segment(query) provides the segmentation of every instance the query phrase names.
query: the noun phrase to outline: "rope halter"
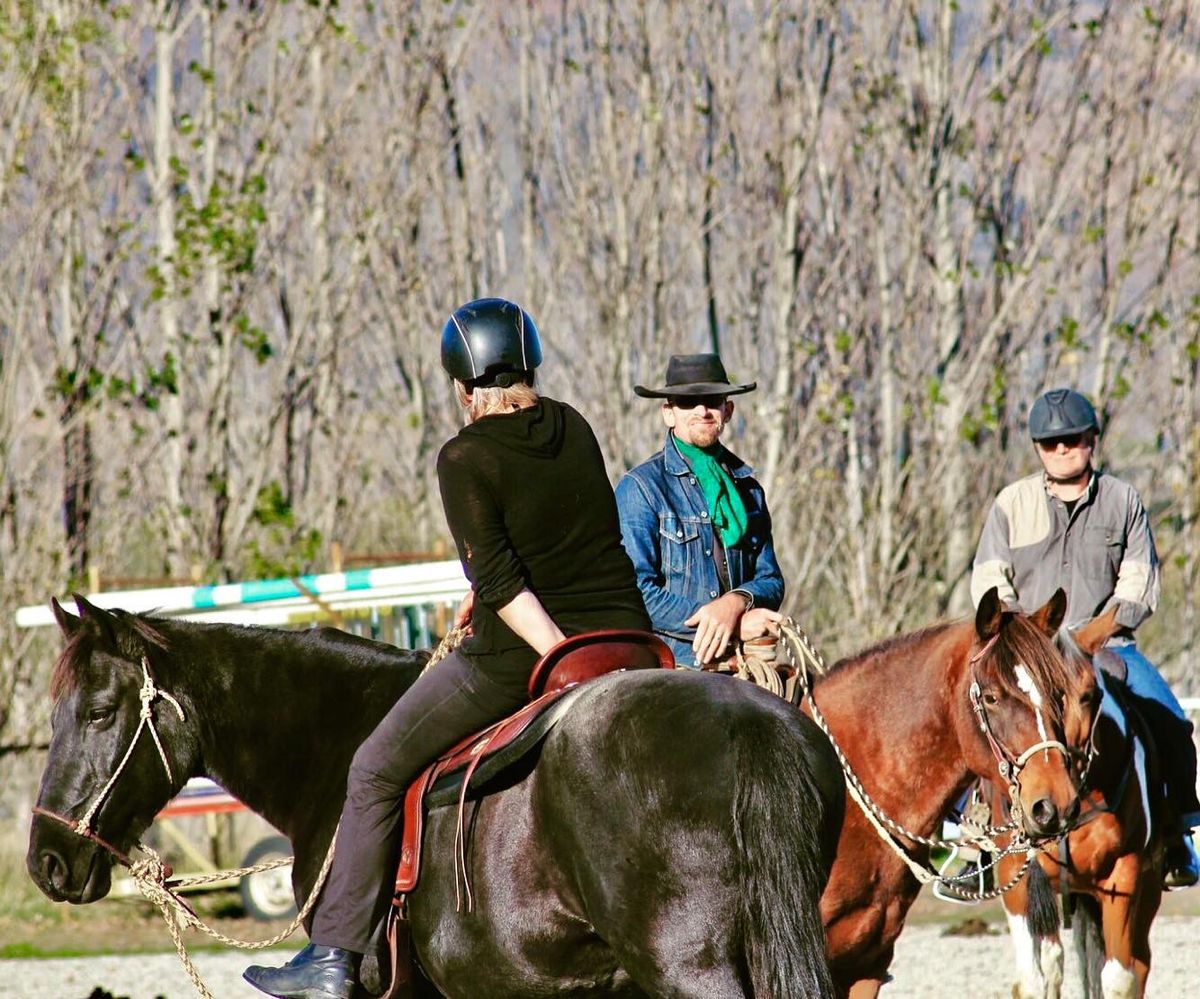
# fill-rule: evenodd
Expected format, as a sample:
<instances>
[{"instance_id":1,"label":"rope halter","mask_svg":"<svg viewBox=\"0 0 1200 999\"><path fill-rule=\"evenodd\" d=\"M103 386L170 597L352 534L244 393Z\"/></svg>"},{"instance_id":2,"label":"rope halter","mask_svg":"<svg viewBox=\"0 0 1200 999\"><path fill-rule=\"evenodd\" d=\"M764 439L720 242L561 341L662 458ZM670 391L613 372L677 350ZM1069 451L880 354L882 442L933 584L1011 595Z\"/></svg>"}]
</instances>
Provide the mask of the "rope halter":
<instances>
[{"instance_id":1,"label":"rope halter","mask_svg":"<svg viewBox=\"0 0 1200 999\"><path fill-rule=\"evenodd\" d=\"M149 730L168 779L173 787L175 778L153 718L153 704L161 698L172 706L181 721L186 720L184 711L175 696L157 686L151 674L148 659L144 654L140 662L144 680L139 692L139 724L121 761L82 817L76 821L37 805L32 808L34 813L53 819L106 850L123 866L127 868L142 895L160 910L184 968L197 991L205 999L213 999L190 958L181 935L181 927L195 928L230 946L256 950L274 946L291 935L308 918L326 881L334 856L337 834L336 828L314 886L290 925L269 939L257 941L244 941L227 936L206 925L179 894L179 889L224 881L232 877L242 877L290 864L294 858L281 859L236 869L171 880L173 872L156 851L142 843L135 844L147 856L136 861L96 834L92 828L95 816L130 759L144 728Z\"/></svg>"},{"instance_id":2,"label":"rope halter","mask_svg":"<svg viewBox=\"0 0 1200 999\"><path fill-rule=\"evenodd\" d=\"M120 762L103 787L94 798L82 817L73 822L65 817L38 806L34 807L33 811L69 825L76 833L101 845L128 865L128 858L94 833L93 824L96 815L128 763L143 731L148 729L154 742L169 782L174 783L173 773L153 718L153 703L161 698L173 707L181 721L185 720L184 711L174 696L156 685L150 671L148 658L143 654L140 663L143 675L143 681L139 693L140 706L138 726Z\"/></svg>"}]
</instances>

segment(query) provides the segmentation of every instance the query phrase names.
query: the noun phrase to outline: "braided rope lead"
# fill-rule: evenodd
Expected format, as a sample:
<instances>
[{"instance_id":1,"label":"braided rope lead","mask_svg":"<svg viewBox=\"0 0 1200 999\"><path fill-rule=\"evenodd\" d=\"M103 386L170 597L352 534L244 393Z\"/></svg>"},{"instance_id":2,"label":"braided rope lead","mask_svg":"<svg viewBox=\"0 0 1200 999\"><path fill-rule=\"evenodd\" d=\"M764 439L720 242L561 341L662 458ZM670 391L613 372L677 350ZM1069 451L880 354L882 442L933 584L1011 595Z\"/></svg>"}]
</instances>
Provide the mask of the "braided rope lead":
<instances>
[{"instance_id":1,"label":"braided rope lead","mask_svg":"<svg viewBox=\"0 0 1200 999\"><path fill-rule=\"evenodd\" d=\"M810 673L820 676L828 672L824 659L791 617L783 619L780 626L789 660L801 678L803 700L807 700L814 720L829 739L841 766L849 793L881 838L905 864L920 884L938 883L950 886L950 890L965 901L980 901L996 897L1008 891L1018 883L1032 862L1035 851L1029 849L1023 832L1015 822L999 827L987 826L983 835L969 834L957 841L926 837L908 830L891 819L871 797L857 776L813 698L810 681ZM1020 852L1026 852L1025 864L1007 884L991 892L975 893L960 888L953 877L948 878L914 860L896 839L893 833L928 847L958 847L964 844L974 845L994 854L997 862L1003 857ZM998 848L991 837L1005 833L1012 833L1012 842L1008 847Z\"/></svg>"},{"instance_id":2,"label":"braided rope lead","mask_svg":"<svg viewBox=\"0 0 1200 999\"><path fill-rule=\"evenodd\" d=\"M468 627L452 627L434 649L422 670L422 674L427 671L452 652L459 647L468 634Z\"/></svg>"},{"instance_id":3,"label":"braided rope lead","mask_svg":"<svg viewBox=\"0 0 1200 999\"><path fill-rule=\"evenodd\" d=\"M332 865L337 835L336 827L316 881L303 906L289 925L271 938L257 941L245 941L230 937L206 924L177 893L180 888L210 883L232 877L262 872L292 863L293 858L281 859L252 866L200 876L179 879L168 885L166 881L167 869L159 854L143 844L138 845L148 856L132 865L130 873L142 895L159 908L174 943L184 969L199 994L207 999L214 999L201 979L188 953L180 930L185 927L198 930L229 946L241 949L258 950L273 946L290 936L304 921L314 906Z\"/></svg>"}]
</instances>

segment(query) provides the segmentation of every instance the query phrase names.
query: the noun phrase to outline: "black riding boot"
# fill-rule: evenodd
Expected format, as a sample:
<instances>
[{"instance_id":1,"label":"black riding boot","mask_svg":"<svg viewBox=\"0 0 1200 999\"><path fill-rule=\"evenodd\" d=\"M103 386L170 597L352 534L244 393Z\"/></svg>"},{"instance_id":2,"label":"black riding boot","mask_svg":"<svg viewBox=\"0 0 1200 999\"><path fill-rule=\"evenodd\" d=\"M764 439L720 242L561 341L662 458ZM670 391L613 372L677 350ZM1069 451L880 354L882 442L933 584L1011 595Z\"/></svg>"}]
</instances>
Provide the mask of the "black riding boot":
<instances>
[{"instance_id":1,"label":"black riding boot","mask_svg":"<svg viewBox=\"0 0 1200 999\"><path fill-rule=\"evenodd\" d=\"M361 955L348 950L309 944L283 967L250 966L242 976L256 988L277 999L351 999L355 988Z\"/></svg>"},{"instance_id":2,"label":"black riding boot","mask_svg":"<svg viewBox=\"0 0 1200 999\"><path fill-rule=\"evenodd\" d=\"M1190 839L1190 830L1179 836L1172 837L1165 848L1164 861L1163 886L1169 889L1176 889L1192 887L1200 880L1200 865Z\"/></svg>"},{"instance_id":3,"label":"black riding boot","mask_svg":"<svg viewBox=\"0 0 1200 999\"><path fill-rule=\"evenodd\" d=\"M1195 746L1192 737L1193 725L1174 717L1159 726L1160 751L1170 799L1170 811L1176 819L1168 835L1164 855L1163 885L1166 889L1190 888L1200 880L1200 864L1190 838L1191 828L1200 822L1200 805L1196 792L1197 760Z\"/></svg>"}]
</instances>

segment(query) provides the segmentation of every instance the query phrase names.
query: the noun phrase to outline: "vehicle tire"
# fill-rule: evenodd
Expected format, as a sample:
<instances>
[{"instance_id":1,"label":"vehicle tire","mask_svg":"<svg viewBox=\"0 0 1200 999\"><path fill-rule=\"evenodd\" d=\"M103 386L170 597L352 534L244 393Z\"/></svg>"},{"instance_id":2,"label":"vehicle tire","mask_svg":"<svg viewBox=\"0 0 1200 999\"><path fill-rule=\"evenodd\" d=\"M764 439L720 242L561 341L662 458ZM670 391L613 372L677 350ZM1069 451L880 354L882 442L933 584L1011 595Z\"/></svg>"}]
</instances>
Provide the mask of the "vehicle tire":
<instances>
[{"instance_id":1,"label":"vehicle tire","mask_svg":"<svg viewBox=\"0 0 1200 999\"><path fill-rule=\"evenodd\" d=\"M238 886L246 914L258 920L270 921L293 918L298 912L293 892L291 876L292 868L291 864L242 877ZM291 857L293 853L289 840L281 835L273 835L258 841L246 854L242 866L252 866L272 860Z\"/></svg>"}]
</instances>

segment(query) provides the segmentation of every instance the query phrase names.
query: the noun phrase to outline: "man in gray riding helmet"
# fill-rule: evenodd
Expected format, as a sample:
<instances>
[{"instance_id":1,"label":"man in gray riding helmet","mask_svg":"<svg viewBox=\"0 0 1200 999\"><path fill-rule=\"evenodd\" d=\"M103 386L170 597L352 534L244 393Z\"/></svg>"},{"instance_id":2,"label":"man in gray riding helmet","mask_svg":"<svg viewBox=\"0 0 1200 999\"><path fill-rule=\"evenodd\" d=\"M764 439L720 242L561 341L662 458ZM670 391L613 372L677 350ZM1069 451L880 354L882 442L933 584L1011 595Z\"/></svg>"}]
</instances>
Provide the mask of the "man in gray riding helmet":
<instances>
[{"instance_id":1,"label":"man in gray riding helmet","mask_svg":"<svg viewBox=\"0 0 1200 999\"><path fill-rule=\"evenodd\" d=\"M1092 461L1100 426L1093 406L1082 394L1069 389L1055 389L1040 395L1029 413L1029 429L1043 470L1006 486L992 503L975 556L970 588L975 604L994 585L1004 601L1029 611L1042 605L1060 586L1068 594L1067 626L1075 626L1114 607L1120 630L1108 645L1125 663L1128 688L1143 701L1160 748L1174 811L1180 819L1177 835L1169 836L1163 883L1169 888L1189 887L1197 882L1200 872L1189 831L1200 822L1200 804L1196 796L1196 754L1190 722L1164 678L1135 646L1134 631L1156 608L1160 590L1159 563L1146 512L1134 487L1094 466Z\"/></svg>"}]
</instances>

